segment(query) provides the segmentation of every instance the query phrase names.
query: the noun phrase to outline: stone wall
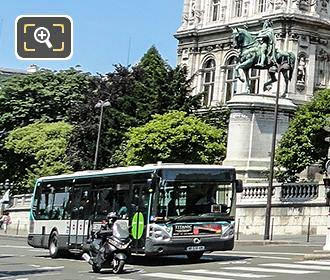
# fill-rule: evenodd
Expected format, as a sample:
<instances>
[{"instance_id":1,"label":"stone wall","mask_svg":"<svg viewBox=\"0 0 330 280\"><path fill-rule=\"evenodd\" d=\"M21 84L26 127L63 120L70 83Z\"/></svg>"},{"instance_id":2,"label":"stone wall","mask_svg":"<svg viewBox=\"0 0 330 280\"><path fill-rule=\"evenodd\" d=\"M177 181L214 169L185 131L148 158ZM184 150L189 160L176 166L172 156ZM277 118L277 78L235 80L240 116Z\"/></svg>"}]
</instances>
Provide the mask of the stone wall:
<instances>
[{"instance_id":1,"label":"stone wall","mask_svg":"<svg viewBox=\"0 0 330 280\"><path fill-rule=\"evenodd\" d=\"M20 235L26 235L28 234L29 226L29 216L31 204L32 196L32 194L25 194L23 195L16 195L11 198L10 207L6 209L9 213L12 221L13 222L9 225L7 233L9 234Z\"/></svg>"},{"instance_id":2,"label":"stone wall","mask_svg":"<svg viewBox=\"0 0 330 280\"><path fill-rule=\"evenodd\" d=\"M327 220L329 207L325 205L325 189L324 185L305 183L301 184L281 185L276 185L273 193L272 200L271 226L273 229L273 235L303 235L307 234L310 222L310 235L325 235L327 231ZM240 234L253 235L251 234L264 235L267 189L267 185L263 184L253 184L255 185L245 186L244 192L240 195L237 201L237 215L236 222Z\"/></svg>"},{"instance_id":3,"label":"stone wall","mask_svg":"<svg viewBox=\"0 0 330 280\"><path fill-rule=\"evenodd\" d=\"M272 199L272 213L271 226L273 223L273 235L294 235L307 234L308 228L310 222L310 235L325 235L327 228L327 219L329 207L325 205L325 188L323 184L307 183L297 184L285 185L275 184ZM238 195L236 210L236 230L239 225L239 234L250 235L264 235L264 229L267 192L267 186L265 183L255 184L245 185L243 193ZM8 234L28 235L29 226L29 216L32 194L12 196L11 205L8 210L12 219L12 223L8 229Z\"/></svg>"}]
</instances>

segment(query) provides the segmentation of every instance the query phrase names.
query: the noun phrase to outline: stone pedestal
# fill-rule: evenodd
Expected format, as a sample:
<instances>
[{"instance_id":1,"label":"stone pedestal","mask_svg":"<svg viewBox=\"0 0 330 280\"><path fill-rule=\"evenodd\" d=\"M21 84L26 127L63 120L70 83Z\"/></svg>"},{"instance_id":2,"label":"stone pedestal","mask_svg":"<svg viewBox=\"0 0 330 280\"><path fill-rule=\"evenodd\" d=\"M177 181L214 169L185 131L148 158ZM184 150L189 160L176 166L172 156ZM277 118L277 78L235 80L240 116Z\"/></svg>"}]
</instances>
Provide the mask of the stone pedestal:
<instances>
[{"instance_id":1,"label":"stone pedestal","mask_svg":"<svg viewBox=\"0 0 330 280\"><path fill-rule=\"evenodd\" d=\"M229 126L227 148L227 153L224 165L236 167L238 177L246 183L255 183L264 181L267 177L270 164L270 159L271 143L274 121L275 95L259 95L237 94L227 103L231 111ZM289 99L279 98L277 141L287 129L289 121L296 110L296 106Z\"/></svg>"}]
</instances>

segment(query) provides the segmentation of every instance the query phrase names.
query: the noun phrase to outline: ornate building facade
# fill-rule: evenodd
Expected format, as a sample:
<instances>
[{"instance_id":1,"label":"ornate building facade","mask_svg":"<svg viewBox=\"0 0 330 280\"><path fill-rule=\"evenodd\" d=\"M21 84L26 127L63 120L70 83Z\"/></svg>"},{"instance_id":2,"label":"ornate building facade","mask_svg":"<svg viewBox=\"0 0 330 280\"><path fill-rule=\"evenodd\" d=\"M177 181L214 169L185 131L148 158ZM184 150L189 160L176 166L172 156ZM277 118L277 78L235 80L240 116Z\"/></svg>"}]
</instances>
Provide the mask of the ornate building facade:
<instances>
[{"instance_id":1,"label":"ornate building facade","mask_svg":"<svg viewBox=\"0 0 330 280\"><path fill-rule=\"evenodd\" d=\"M234 79L233 69L237 61L238 53L232 46L232 28L245 26L250 31L260 30L264 21L268 19L272 20L276 39L276 47L282 50L293 52L296 56L296 65L287 95L294 103L299 104L310 99L316 90L330 87L330 0L184 0L182 22L175 36L178 40L178 63L187 67L189 75L194 76L193 93L206 92L203 102L203 106L215 106L219 104L225 104L236 94L246 92L246 85ZM252 81L252 93L257 94L268 94L276 92L276 85L269 91L263 93L263 85L267 79L267 71L249 70ZM283 82L282 84L281 92L285 91Z\"/></svg>"}]
</instances>

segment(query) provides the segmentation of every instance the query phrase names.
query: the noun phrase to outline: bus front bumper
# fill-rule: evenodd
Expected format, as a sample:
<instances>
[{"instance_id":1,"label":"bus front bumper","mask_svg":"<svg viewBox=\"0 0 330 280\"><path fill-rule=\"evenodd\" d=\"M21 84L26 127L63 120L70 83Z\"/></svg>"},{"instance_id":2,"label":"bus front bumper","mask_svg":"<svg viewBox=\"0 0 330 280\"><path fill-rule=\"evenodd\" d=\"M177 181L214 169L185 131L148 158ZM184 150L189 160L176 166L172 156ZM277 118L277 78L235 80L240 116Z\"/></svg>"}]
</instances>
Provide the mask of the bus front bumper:
<instances>
[{"instance_id":1,"label":"bus front bumper","mask_svg":"<svg viewBox=\"0 0 330 280\"><path fill-rule=\"evenodd\" d=\"M234 246L234 238L226 239L220 239L218 235L213 237L197 237L200 240L196 240L196 237L188 237L173 238L169 241L165 242L157 242L150 238L146 238L145 255L179 255L186 254L193 251L190 250L196 248L199 250L204 252L221 251L232 250Z\"/></svg>"}]
</instances>

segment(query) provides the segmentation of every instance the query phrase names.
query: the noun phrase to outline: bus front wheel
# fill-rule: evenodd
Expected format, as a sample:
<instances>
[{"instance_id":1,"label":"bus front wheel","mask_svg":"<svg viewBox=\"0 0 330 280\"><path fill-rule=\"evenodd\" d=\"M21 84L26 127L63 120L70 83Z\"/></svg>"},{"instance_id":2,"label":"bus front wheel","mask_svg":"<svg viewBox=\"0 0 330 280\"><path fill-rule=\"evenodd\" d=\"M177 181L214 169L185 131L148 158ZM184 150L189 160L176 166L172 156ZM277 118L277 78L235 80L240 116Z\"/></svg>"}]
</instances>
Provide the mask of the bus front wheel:
<instances>
[{"instance_id":1,"label":"bus front wheel","mask_svg":"<svg viewBox=\"0 0 330 280\"><path fill-rule=\"evenodd\" d=\"M55 230L55 232L53 232L50 238L49 245L49 253L52 259L53 258L58 258L61 254L61 252L59 248L58 239L58 234Z\"/></svg>"},{"instance_id":2,"label":"bus front wheel","mask_svg":"<svg viewBox=\"0 0 330 280\"><path fill-rule=\"evenodd\" d=\"M187 253L187 255L188 259L193 261L197 261L202 257L204 252L189 252L191 253Z\"/></svg>"}]
</instances>

